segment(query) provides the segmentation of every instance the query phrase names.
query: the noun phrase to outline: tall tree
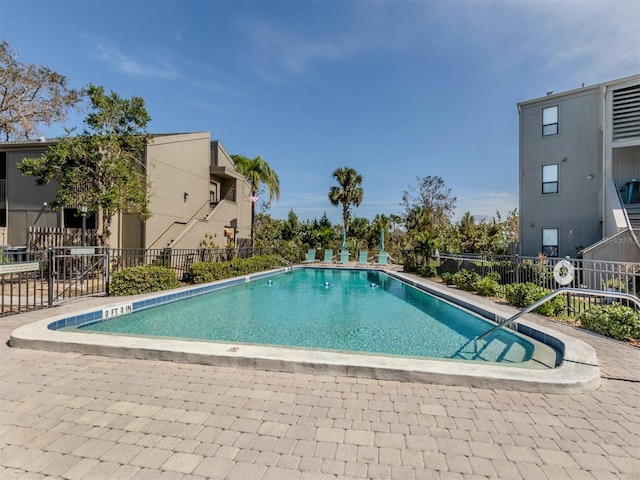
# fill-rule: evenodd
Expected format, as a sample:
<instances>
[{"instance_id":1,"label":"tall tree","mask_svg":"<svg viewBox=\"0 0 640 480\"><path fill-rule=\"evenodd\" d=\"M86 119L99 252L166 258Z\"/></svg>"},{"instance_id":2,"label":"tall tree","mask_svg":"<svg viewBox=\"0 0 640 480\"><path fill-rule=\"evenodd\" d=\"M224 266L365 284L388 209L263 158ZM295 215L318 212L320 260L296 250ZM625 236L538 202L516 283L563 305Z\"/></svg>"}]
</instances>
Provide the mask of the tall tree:
<instances>
[{"instance_id":1,"label":"tall tree","mask_svg":"<svg viewBox=\"0 0 640 480\"><path fill-rule=\"evenodd\" d=\"M269 203L271 203L274 197L278 200L280 196L280 189L279 178L277 174L261 156L251 159L242 155L231 155L238 172L244 176L250 187L250 193L252 197L257 197L262 185L266 187L269 194ZM251 237L253 242L254 235L255 201L252 201Z\"/></svg>"},{"instance_id":2,"label":"tall tree","mask_svg":"<svg viewBox=\"0 0 640 480\"><path fill-rule=\"evenodd\" d=\"M351 219L351 207L360 205L363 199L362 177L355 169L344 166L336 169L332 174L340 186L332 186L328 194L329 199L334 206L342 205L343 227L348 234L349 228L349 223Z\"/></svg>"},{"instance_id":3,"label":"tall tree","mask_svg":"<svg viewBox=\"0 0 640 480\"><path fill-rule=\"evenodd\" d=\"M86 88L91 110L84 120L86 127L80 135L71 137L70 133L38 158L25 159L17 166L23 175L34 176L38 184L46 184L53 180L60 185L55 198L51 203L52 208L58 210L68 206L79 207L82 203L87 203L88 213L101 211L103 236L107 243L111 233L111 220L116 213L121 212L135 215L145 221L150 215L148 204L148 185L143 157L148 137L145 130L150 118L145 108L143 98L123 99L113 92L106 96L103 87L90 85Z\"/></svg>"},{"instance_id":4,"label":"tall tree","mask_svg":"<svg viewBox=\"0 0 640 480\"><path fill-rule=\"evenodd\" d=\"M40 65L19 63L17 52L12 50L7 41L1 41L0 47L0 134L5 141L21 138L26 139L39 134L38 126L42 124L47 125L66 120L68 110L77 105L82 96L82 91L68 88L66 77L55 72L49 68Z\"/></svg>"},{"instance_id":5,"label":"tall tree","mask_svg":"<svg viewBox=\"0 0 640 480\"><path fill-rule=\"evenodd\" d=\"M300 223L297 216L291 208L288 214L287 220L283 222L282 227L282 236L283 240L292 240L298 237L299 232L300 228Z\"/></svg>"},{"instance_id":6,"label":"tall tree","mask_svg":"<svg viewBox=\"0 0 640 480\"><path fill-rule=\"evenodd\" d=\"M451 195L451 189L447 187L443 179L438 176L421 177L417 176L418 186L411 186L403 193L402 204L405 208L404 219L406 223L407 230L426 231L436 233L448 224L454 211L457 198Z\"/></svg>"}]
</instances>

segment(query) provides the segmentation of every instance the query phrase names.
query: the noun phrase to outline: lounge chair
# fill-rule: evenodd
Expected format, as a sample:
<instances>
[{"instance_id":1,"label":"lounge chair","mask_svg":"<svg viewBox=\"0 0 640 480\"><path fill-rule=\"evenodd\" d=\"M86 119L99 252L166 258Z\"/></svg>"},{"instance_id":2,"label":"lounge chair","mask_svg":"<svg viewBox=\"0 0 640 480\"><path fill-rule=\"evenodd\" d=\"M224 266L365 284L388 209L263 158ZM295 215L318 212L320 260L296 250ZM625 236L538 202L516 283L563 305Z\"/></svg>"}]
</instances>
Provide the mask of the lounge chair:
<instances>
[{"instance_id":1,"label":"lounge chair","mask_svg":"<svg viewBox=\"0 0 640 480\"><path fill-rule=\"evenodd\" d=\"M334 258L333 251L332 249L326 249L324 253L324 258L322 262L323 263L332 263Z\"/></svg>"},{"instance_id":2,"label":"lounge chair","mask_svg":"<svg viewBox=\"0 0 640 480\"><path fill-rule=\"evenodd\" d=\"M388 257L389 257L387 252L380 252L378 255L378 259L377 264L380 265L387 265L387 263Z\"/></svg>"},{"instance_id":3,"label":"lounge chair","mask_svg":"<svg viewBox=\"0 0 640 480\"><path fill-rule=\"evenodd\" d=\"M342 250L340 253L340 259L339 263L344 264L349 262L349 260L350 252L347 250Z\"/></svg>"},{"instance_id":4,"label":"lounge chair","mask_svg":"<svg viewBox=\"0 0 640 480\"><path fill-rule=\"evenodd\" d=\"M304 259L302 262L303 263L314 263L316 260L316 250L314 249L309 249L306 255L305 261Z\"/></svg>"},{"instance_id":5,"label":"lounge chair","mask_svg":"<svg viewBox=\"0 0 640 480\"><path fill-rule=\"evenodd\" d=\"M358 264L363 265L367 264L368 262L368 251L366 250L361 250L359 253Z\"/></svg>"}]
</instances>

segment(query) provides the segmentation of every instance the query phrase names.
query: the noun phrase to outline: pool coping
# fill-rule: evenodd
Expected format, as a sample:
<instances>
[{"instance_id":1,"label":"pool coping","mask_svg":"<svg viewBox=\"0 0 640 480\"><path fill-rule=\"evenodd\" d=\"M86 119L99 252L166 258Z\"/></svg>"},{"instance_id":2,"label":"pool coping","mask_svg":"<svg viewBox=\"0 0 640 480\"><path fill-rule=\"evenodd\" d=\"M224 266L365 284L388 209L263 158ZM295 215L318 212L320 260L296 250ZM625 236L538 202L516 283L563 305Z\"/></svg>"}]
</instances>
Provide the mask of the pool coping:
<instances>
[{"instance_id":1,"label":"pool coping","mask_svg":"<svg viewBox=\"0 0 640 480\"><path fill-rule=\"evenodd\" d=\"M425 359L242 344L114 335L55 330L95 318L108 312L112 315L124 314L135 305L146 306L184 298L281 273L287 269L277 269L272 271L151 294L113 298L101 307L81 309L73 314L59 314L18 328L11 333L10 343L12 347L127 358L146 359L278 371L361 377L380 379L545 393L557 393L572 394L596 389L600 384L600 373L594 348L586 343L554 330L523 320L514 325L517 330L560 351L562 355L562 362L557 368L543 370L536 370L498 365L435 359ZM420 289L494 320L502 317L497 310L471 302L462 296L401 273L378 268L387 274ZM292 268L314 268L306 265Z\"/></svg>"}]
</instances>

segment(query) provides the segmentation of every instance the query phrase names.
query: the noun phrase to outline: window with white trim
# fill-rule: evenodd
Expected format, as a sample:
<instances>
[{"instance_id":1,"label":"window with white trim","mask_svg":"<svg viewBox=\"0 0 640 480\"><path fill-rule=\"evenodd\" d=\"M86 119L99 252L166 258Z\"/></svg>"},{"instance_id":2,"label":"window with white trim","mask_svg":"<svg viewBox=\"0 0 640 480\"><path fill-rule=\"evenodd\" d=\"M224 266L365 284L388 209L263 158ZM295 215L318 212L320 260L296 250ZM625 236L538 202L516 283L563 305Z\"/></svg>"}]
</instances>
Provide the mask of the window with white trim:
<instances>
[{"instance_id":1,"label":"window with white trim","mask_svg":"<svg viewBox=\"0 0 640 480\"><path fill-rule=\"evenodd\" d=\"M552 229L542 229L542 253L548 257L558 257L559 251L559 231L556 227Z\"/></svg>"},{"instance_id":2,"label":"window with white trim","mask_svg":"<svg viewBox=\"0 0 640 480\"><path fill-rule=\"evenodd\" d=\"M558 193L558 164L553 164L551 165L546 165L542 166L542 194L551 194Z\"/></svg>"},{"instance_id":3,"label":"window with white trim","mask_svg":"<svg viewBox=\"0 0 640 480\"><path fill-rule=\"evenodd\" d=\"M553 107L542 108L542 135L545 136L555 135L558 134L558 106L551 106Z\"/></svg>"}]
</instances>

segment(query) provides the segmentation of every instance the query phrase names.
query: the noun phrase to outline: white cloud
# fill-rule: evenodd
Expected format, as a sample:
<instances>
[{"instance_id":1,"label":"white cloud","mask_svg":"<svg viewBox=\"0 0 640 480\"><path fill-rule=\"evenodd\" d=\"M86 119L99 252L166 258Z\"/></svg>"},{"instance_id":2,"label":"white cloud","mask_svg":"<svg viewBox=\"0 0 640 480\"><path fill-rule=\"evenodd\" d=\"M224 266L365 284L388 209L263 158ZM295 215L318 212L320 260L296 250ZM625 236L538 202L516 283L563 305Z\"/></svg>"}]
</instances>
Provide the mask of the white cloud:
<instances>
[{"instance_id":1,"label":"white cloud","mask_svg":"<svg viewBox=\"0 0 640 480\"><path fill-rule=\"evenodd\" d=\"M331 28L323 29L320 34L313 35L299 25L295 28L285 25L254 18L244 18L240 24L240 28L251 41L250 51L246 53L252 68L262 79L271 83L286 84L290 82L290 78L306 73L317 64L347 60L360 53L384 47L386 43L383 35L370 25L355 25L341 29L336 25L331 25ZM345 15L349 12L346 6L344 10Z\"/></svg>"},{"instance_id":2,"label":"white cloud","mask_svg":"<svg viewBox=\"0 0 640 480\"><path fill-rule=\"evenodd\" d=\"M167 59L158 58L151 62L144 62L123 53L112 40L103 38L96 42L96 51L95 58L103 61L109 64L119 72L132 77L149 77L169 79L175 79L180 75Z\"/></svg>"},{"instance_id":3,"label":"white cloud","mask_svg":"<svg viewBox=\"0 0 640 480\"><path fill-rule=\"evenodd\" d=\"M255 19L244 19L240 26L252 43L248 60L264 79L274 83L285 83L283 77L293 77L306 73L317 64L342 61L370 51L436 50L477 62L483 69L482 77L496 78L512 73L550 78L563 83L555 88L574 88L583 82L594 83L636 73L640 68L640 3L635 0L602 1L548 0L544 1L424 2L358 2L345 4L340 21L319 32L298 22L295 26Z\"/></svg>"},{"instance_id":4,"label":"white cloud","mask_svg":"<svg viewBox=\"0 0 640 480\"><path fill-rule=\"evenodd\" d=\"M527 75L532 79L543 78L558 91L579 87L582 83L591 84L637 73L640 69L640 2L623 0L615 1L548 1L511 2L488 2L467 4L470 8L449 13L463 13L458 19L469 29L469 47L478 53L485 66L484 77L498 78L510 73L519 72L520 76Z\"/></svg>"}]
</instances>

